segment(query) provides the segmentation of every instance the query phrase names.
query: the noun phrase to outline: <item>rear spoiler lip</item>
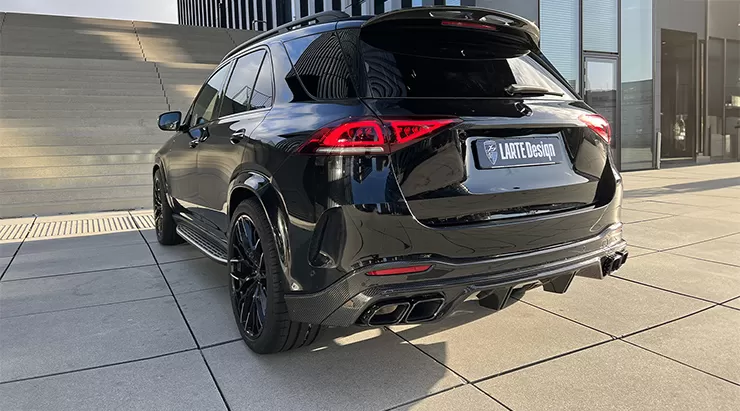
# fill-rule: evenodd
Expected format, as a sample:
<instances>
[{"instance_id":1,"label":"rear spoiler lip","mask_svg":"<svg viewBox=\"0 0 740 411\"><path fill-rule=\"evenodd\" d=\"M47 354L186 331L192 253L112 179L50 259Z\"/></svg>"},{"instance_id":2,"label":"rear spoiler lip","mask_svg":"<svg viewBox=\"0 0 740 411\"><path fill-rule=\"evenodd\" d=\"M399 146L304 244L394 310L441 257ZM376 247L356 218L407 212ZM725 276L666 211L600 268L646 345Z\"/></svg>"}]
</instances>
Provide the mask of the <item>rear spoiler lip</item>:
<instances>
[{"instance_id":1,"label":"rear spoiler lip","mask_svg":"<svg viewBox=\"0 0 740 411\"><path fill-rule=\"evenodd\" d=\"M540 38L540 30L534 23L522 17L509 13L487 8L463 6L423 6L410 8L400 9L378 15L364 22L361 27L365 27L379 23L393 20L414 19L440 19L429 14L435 11L441 12L450 11L463 11L483 13L509 19L521 25L519 26L507 26L512 28L521 30L527 34L535 44L539 46ZM449 18L449 20L474 21L476 20L459 19Z\"/></svg>"}]
</instances>

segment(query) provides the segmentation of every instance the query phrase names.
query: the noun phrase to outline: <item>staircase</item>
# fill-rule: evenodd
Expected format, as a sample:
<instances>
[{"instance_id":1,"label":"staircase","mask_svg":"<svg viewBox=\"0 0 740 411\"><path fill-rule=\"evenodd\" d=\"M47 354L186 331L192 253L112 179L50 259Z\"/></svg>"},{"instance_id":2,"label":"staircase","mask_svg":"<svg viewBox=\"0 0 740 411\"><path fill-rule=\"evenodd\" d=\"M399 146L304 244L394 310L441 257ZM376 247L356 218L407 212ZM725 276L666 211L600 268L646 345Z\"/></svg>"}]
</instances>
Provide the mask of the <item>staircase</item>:
<instances>
[{"instance_id":1,"label":"staircase","mask_svg":"<svg viewBox=\"0 0 740 411\"><path fill-rule=\"evenodd\" d=\"M0 13L0 218L142 208L151 207L151 171L154 154L171 134L157 130L156 119L160 113L171 110L186 111L200 86L226 52L256 33L245 31L128 21L7 13Z\"/></svg>"}]
</instances>

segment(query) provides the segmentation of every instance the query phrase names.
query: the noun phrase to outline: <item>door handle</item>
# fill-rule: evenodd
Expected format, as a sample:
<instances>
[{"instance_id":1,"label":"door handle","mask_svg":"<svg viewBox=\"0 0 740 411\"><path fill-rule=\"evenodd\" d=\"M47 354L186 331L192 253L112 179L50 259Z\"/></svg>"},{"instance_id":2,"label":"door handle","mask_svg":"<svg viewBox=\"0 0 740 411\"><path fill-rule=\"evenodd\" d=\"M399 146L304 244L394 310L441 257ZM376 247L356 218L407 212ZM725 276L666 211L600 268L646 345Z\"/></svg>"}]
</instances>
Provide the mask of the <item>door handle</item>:
<instances>
[{"instance_id":1,"label":"door handle","mask_svg":"<svg viewBox=\"0 0 740 411\"><path fill-rule=\"evenodd\" d=\"M243 139L248 136L246 134L246 129L240 129L232 134L230 140L232 144L237 144Z\"/></svg>"},{"instance_id":2,"label":"door handle","mask_svg":"<svg viewBox=\"0 0 740 411\"><path fill-rule=\"evenodd\" d=\"M198 145L200 141L199 139L192 139L189 144L190 148L196 148Z\"/></svg>"}]
</instances>

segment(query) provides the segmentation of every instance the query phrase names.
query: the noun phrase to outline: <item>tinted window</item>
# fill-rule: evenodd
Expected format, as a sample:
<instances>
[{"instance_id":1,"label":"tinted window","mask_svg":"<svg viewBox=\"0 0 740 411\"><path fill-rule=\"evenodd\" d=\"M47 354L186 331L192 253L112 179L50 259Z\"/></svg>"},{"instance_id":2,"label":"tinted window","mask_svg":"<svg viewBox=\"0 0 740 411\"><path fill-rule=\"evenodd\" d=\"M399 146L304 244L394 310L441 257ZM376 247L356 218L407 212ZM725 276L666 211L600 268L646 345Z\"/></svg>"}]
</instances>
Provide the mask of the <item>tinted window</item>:
<instances>
[{"instance_id":1,"label":"tinted window","mask_svg":"<svg viewBox=\"0 0 740 411\"><path fill-rule=\"evenodd\" d=\"M273 100L273 86L272 77L273 79L271 60L268 54L263 60L263 62L254 89L251 100L251 105L252 109L257 109L271 107Z\"/></svg>"},{"instance_id":2,"label":"tinted window","mask_svg":"<svg viewBox=\"0 0 740 411\"><path fill-rule=\"evenodd\" d=\"M532 55L526 55L519 57L480 59L448 58L387 51L363 43L362 52L366 89L369 96L377 98L400 97L509 97L505 90L509 85L516 84L542 87L568 95L571 94Z\"/></svg>"},{"instance_id":3,"label":"tinted window","mask_svg":"<svg viewBox=\"0 0 740 411\"><path fill-rule=\"evenodd\" d=\"M221 111L221 116L225 116L243 112L253 109L250 105L250 100L259 69L264 55L264 51L260 50L237 59L235 67L225 93L225 99Z\"/></svg>"},{"instance_id":4,"label":"tinted window","mask_svg":"<svg viewBox=\"0 0 740 411\"><path fill-rule=\"evenodd\" d=\"M286 42L285 46L294 68L286 75L286 81L294 94L299 100L303 94L298 88L302 86L310 96L321 100L342 99L356 96L350 77L350 73L339 46L339 42L334 33L330 32L299 38Z\"/></svg>"},{"instance_id":5,"label":"tinted window","mask_svg":"<svg viewBox=\"0 0 740 411\"><path fill-rule=\"evenodd\" d=\"M483 98L510 97L506 90L511 85L527 85L561 93L568 99L575 98L553 72L548 71L549 64L535 54L529 38L523 35L490 31L441 28L437 26L406 27L397 25L344 31L340 33L341 45L353 70L357 74L355 79L360 95L375 98ZM548 94L547 98L559 98Z\"/></svg>"},{"instance_id":6,"label":"tinted window","mask_svg":"<svg viewBox=\"0 0 740 411\"><path fill-rule=\"evenodd\" d=\"M230 65L226 65L217 71L208 81L203 87L195 101L192 112L191 125L192 126L209 122L217 118L221 97L221 90L229 71Z\"/></svg>"}]
</instances>

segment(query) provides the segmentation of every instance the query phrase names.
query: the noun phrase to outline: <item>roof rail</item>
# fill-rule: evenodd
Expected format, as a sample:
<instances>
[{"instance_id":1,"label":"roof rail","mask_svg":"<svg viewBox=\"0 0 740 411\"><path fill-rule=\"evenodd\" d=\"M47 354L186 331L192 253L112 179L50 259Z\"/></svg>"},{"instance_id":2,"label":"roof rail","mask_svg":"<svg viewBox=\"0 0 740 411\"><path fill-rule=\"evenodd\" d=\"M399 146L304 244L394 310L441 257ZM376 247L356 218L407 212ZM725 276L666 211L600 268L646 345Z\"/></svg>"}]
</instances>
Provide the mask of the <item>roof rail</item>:
<instances>
[{"instance_id":1,"label":"roof rail","mask_svg":"<svg viewBox=\"0 0 740 411\"><path fill-rule=\"evenodd\" d=\"M331 22L345 19L350 17L347 13L340 11L330 10L310 15L287 23L286 23L254 37L242 43L227 54L222 61L236 54L250 45L251 45L277 35L285 33L291 30L311 23L315 24Z\"/></svg>"}]
</instances>

